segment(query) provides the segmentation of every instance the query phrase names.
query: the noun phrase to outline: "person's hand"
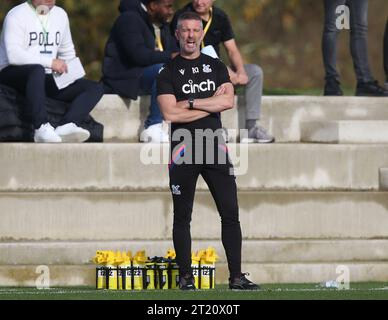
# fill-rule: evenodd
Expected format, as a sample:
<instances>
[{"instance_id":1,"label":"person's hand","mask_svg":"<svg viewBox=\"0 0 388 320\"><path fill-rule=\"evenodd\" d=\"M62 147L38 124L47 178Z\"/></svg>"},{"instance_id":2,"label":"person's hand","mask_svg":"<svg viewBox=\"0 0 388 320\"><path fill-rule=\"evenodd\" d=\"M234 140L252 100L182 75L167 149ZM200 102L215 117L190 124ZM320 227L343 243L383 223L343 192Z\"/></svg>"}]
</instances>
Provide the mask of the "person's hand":
<instances>
[{"instance_id":1,"label":"person's hand","mask_svg":"<svg viewBox=\"0 0 388 320\"><path fill-rule=\"evenodd\" d=\"M179 52L173 52L171 55L171 59L174 59L178 54L179 56Z\"/></svg>"},{"instance_id":2,"label":"person's hand","mask_svg":"<svg viewBox=\"0 0 388 320\"><path fill-rule=\"evenodd\" d=\"M237 84L240 85L246 85L248 82L248 77L246 73L244 72L240 73L237 73Z\"/></svg>"},{"instance_id":3,"label":"person's hand","mask_svg":"<svg viewBox=\"0 0 388 320\"><path fill-rule=\"evenodd\" d=\"M224 94L226 90L226 88L222 85L220 86L219 86L213 96L219 96Z\"/></svg>"},{"instance_id":4,"label":"person's hand","mask_svg":"<svg viewBox=\"0 0 388 320\"><path fill-rule=\"evenodd\" d=\"M233 85L238 85L238 77L237 73L233 71L230 67L227 67L230 79Z\"/></svg>"},{"instance_id":5,"label":"person's hand","mask_svg":"<svg viewBox=\"0 0 388 320\"><path fill-rule=\"evenodd\" d=\"M52 63L52 67L51 67L54 73L55 72L61 74L66 73L68 72L68 68L66 62L64 60L58 59L53 59Z\"/></svg>"}]
</instances>

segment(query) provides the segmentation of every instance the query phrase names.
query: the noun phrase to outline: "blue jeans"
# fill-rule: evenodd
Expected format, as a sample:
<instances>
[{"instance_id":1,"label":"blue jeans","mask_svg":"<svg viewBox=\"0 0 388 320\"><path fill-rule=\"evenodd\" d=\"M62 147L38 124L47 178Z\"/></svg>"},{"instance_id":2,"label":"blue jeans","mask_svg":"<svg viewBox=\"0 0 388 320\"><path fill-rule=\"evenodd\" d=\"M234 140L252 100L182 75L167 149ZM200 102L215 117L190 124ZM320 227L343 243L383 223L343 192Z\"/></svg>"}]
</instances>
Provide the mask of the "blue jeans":
<instances>
[{"instance_id":1,"label":"blue jeans","mask_svg":"<svg viewBox=\"0 0 388 320\"><path fill-rule=\"evenodd\" d=\"M140 79L140 95L151 95L151 99L150 112L145 122L144 128L147 128L152 125L159 123L163 121L162 115L157 101L157 97L156 78L158 74L160 69L164 64L156 64L151 66L144 68L143 73Z\"/></svg>"},{"instance_id":2,"label":"blue jeans","mask_svg":"<svg viewBox=\"0 0 388 320\"><path fill-rule=\"evenodd\" d=\"M334 78L339 79L339 75L336 68L336 49L337 47L336 42L339 31L336 26L336 20L338 17L336 13L337 6L342 5L348 5L350 10L350 46L353 63L358 83L359 82L364 82L373 81L368 61L367 35L368 25L368 0L324 0L325 16L325 21L322 42L322 48L325 71L325 79Z\"/></svg>"}]
</instances>

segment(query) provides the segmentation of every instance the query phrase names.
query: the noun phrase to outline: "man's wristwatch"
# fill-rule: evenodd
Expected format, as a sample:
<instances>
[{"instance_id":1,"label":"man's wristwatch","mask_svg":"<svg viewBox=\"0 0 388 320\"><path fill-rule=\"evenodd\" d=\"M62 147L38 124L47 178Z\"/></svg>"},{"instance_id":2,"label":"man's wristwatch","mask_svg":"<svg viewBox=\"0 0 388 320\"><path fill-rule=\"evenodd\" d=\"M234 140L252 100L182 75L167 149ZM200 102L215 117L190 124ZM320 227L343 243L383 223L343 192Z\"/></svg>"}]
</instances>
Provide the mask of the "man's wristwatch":
<instances>
[{"instance_id":1,"label":"man's wristwatch","mask_svg":"<svg viewBox=\"0 0 388 320\"><path fill-rule=\"evenodd\" d=\"M194 98L189 98L188 101L189 105L189 109L192 110L194 109Z\"/></svg>"}]
</instances>

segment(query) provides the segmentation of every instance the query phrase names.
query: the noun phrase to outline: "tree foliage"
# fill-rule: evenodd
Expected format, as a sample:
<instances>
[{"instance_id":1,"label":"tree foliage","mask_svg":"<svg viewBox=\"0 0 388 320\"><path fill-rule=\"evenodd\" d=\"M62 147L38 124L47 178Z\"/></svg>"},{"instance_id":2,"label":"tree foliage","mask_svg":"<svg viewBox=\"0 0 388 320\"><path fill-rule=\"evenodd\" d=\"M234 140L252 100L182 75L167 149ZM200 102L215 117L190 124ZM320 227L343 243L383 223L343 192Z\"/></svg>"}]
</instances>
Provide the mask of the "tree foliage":
<instances>
[{"instance_id":1,"label":"tree foliage","mask_svg":"<svg viewBox=\"0 0 388 320\"><path fill-rule=\"evenodd\" d=\"M239 46L246 61L252 63L258 63L265 70L265 87L321 87L323 79L323 70L321 54L321 39L323 15L323 0L216 0L214 4L227 12L231 19ZM85 65L89 78L99 79L101 74L101 63L107 38L111 27L118 14L118 9L119 0L57 0L57 4L65 9L69 14L72 32L77 51ZM377 78L382 78L382 41L385 23L388 13L388 0L369 0L369 54L373 72ZM350 55L348 42L349 32L344 31L339 38L338 65L344 82L349 85L354 83L354 73ZM24 1L20 0L0 0L0 22L2 22L8 10ZM175 0L176 8L186 4L189 0Z\"/></svg>"}]
</instances>

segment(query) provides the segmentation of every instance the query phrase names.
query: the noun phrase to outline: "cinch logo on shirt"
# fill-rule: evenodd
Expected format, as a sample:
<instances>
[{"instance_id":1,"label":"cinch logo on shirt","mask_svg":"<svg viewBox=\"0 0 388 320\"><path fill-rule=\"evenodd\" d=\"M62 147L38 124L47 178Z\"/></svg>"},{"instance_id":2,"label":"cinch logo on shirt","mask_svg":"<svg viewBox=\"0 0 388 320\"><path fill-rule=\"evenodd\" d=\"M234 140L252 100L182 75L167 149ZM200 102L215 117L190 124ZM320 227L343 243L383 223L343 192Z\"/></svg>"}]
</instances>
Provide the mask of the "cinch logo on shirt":
<instances>
[{"instance_id":1,"label":"cinch logo on shirt","mask_svg":"<svg viewBox=\"0 0 388 320\"><path fill-rule=\"evenodd\" d=\"M206 80L208 81L204 81L198 84L194 84L193 81L194 80L189 80L189 83L182 86L182 91L186 94L194 94L198 92L216 91L216 86L215 82L208 79Z\"/></svg>"}]
</instances>

